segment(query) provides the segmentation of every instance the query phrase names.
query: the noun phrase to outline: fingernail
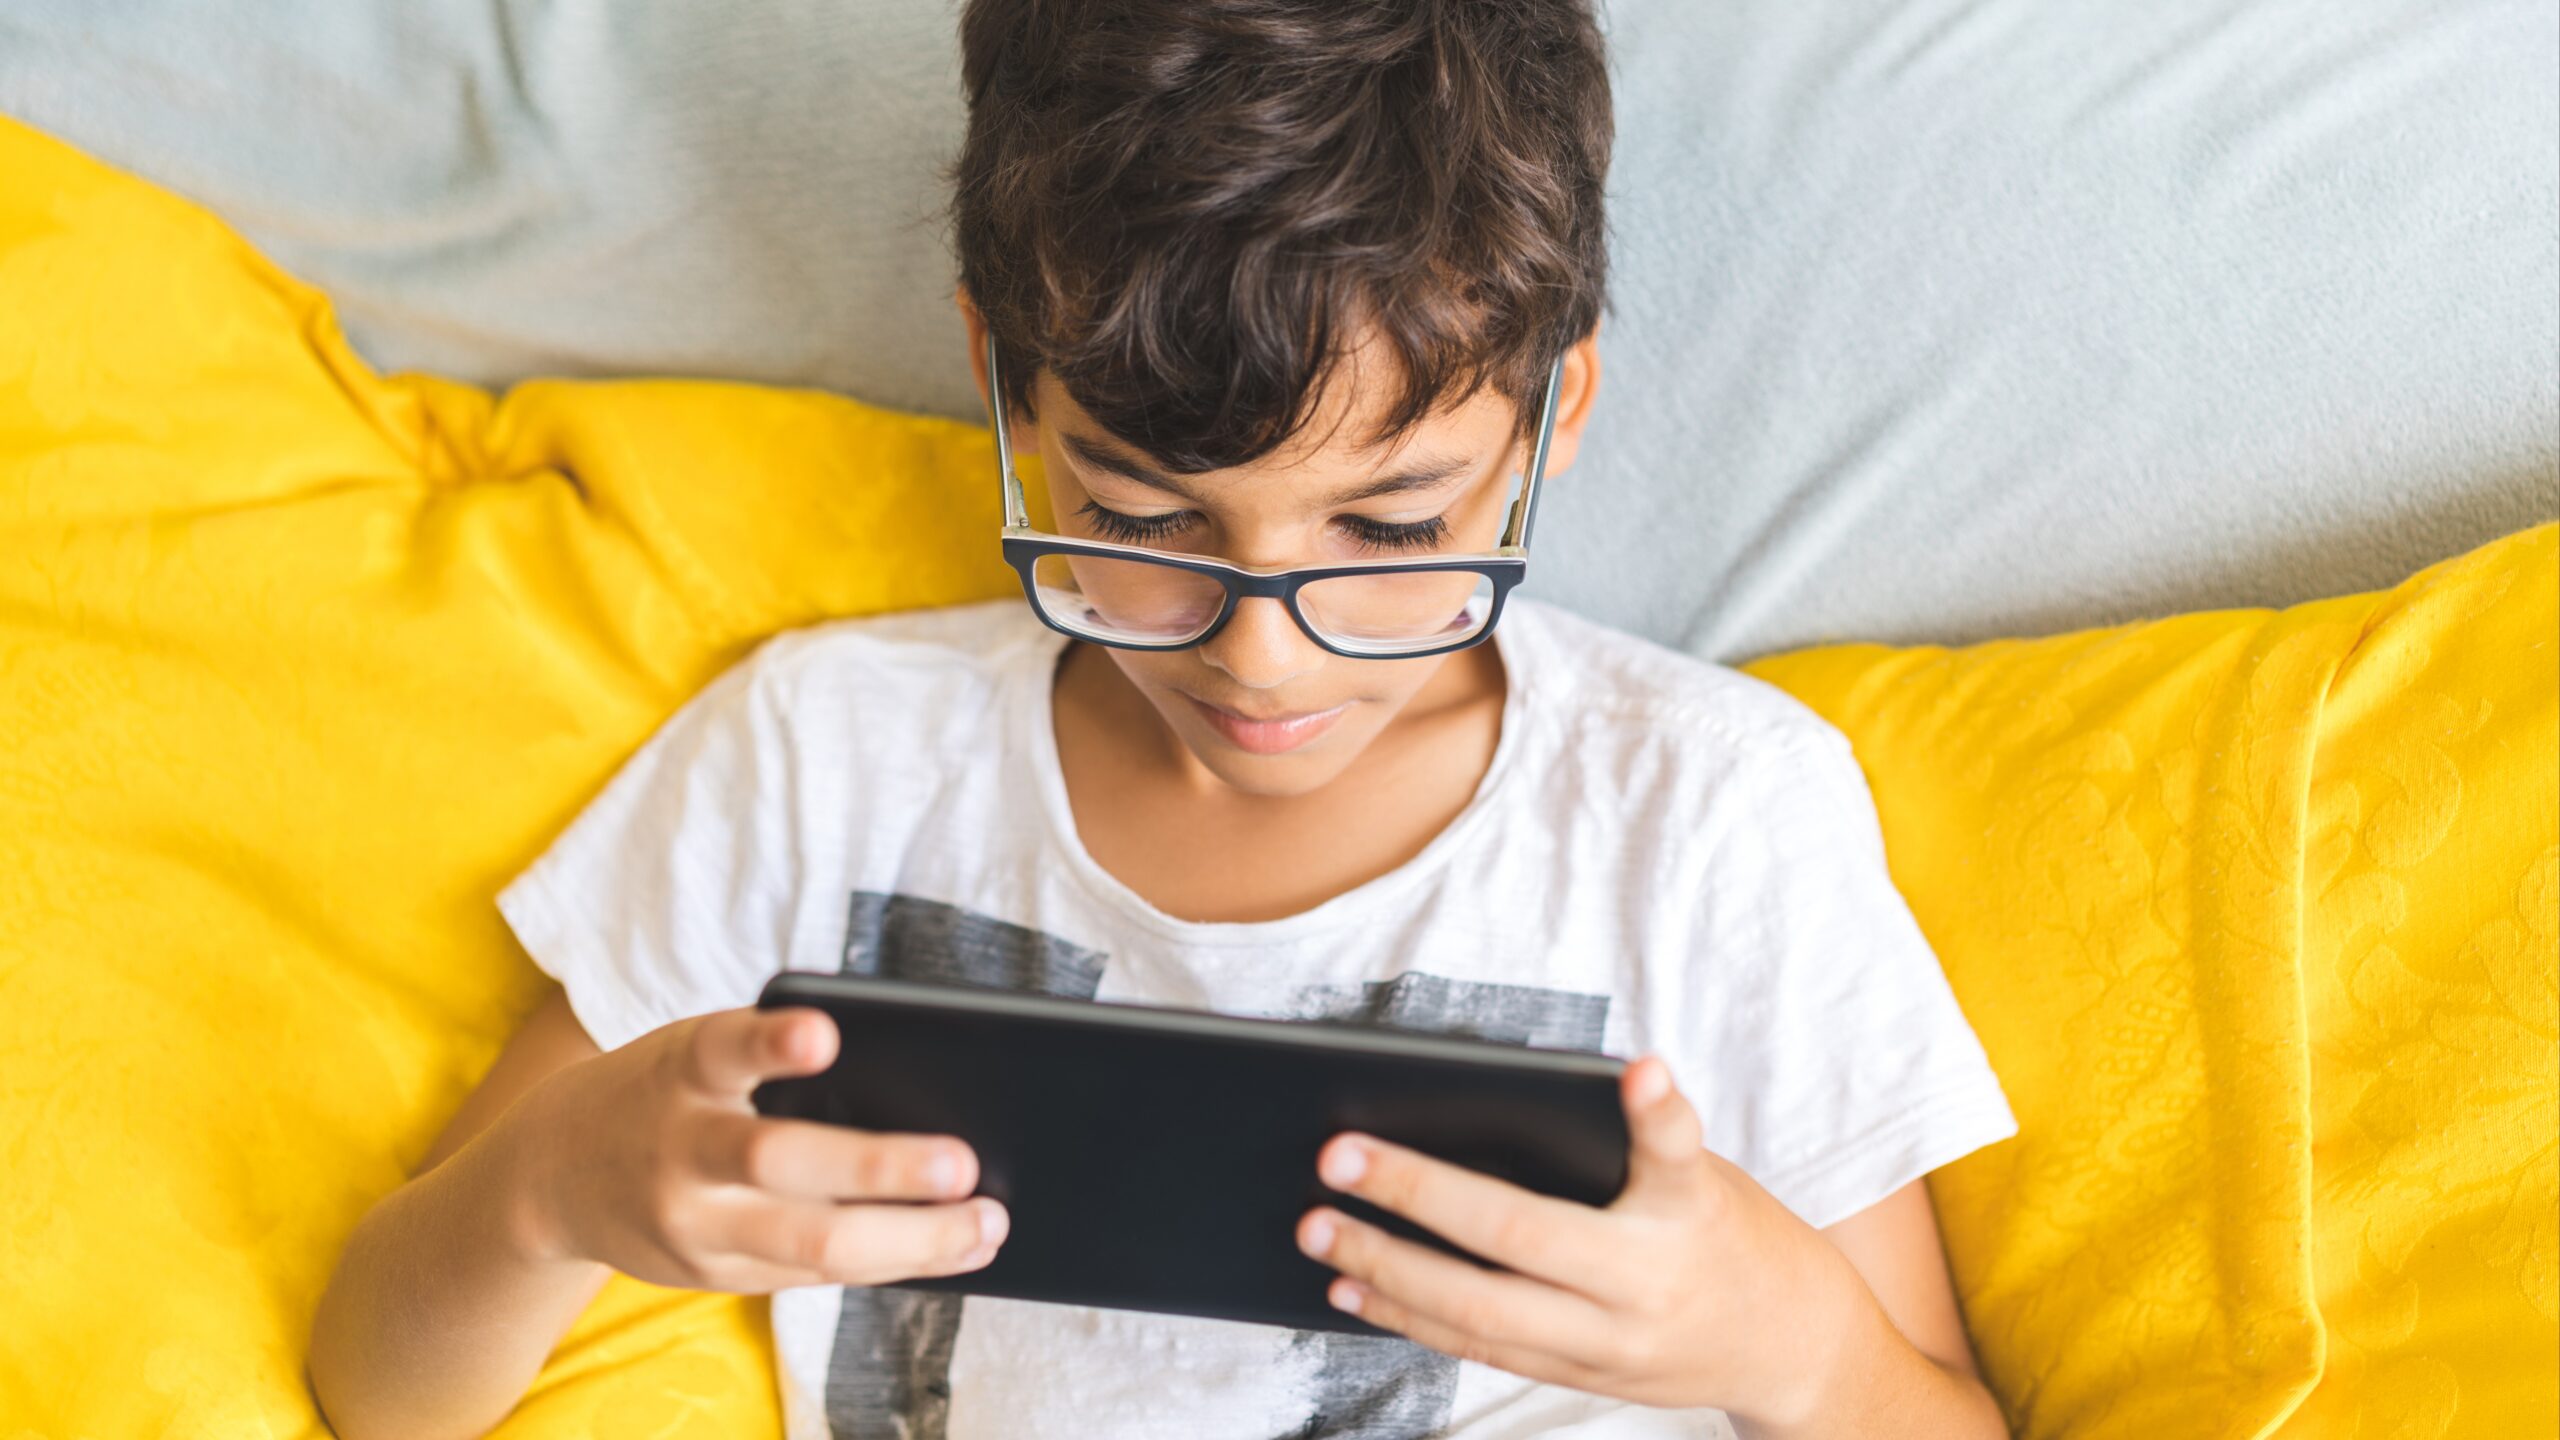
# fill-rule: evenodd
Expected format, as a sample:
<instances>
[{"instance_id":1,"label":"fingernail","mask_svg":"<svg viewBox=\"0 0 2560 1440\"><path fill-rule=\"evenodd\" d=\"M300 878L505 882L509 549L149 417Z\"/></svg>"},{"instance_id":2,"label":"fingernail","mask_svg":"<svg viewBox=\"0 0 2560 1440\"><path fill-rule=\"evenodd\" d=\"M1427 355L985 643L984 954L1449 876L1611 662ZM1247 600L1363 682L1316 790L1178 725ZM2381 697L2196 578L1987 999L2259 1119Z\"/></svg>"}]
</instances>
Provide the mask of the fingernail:
<instances>
[{"instance_id":1,"label":"fingernail","mask_svg":"<svg viewBox=\"0 0 2560 1440\"><path fill-rule=\"evenodd\" d=\"M927 1164L927 1184L934 1193L950 1193L958 1187L958 1166L956 1158L947 1153L937 1153Z\"/></svg>"},{"instance_id":2,"label":"fingernail","mask_svg":"<svg viewBox=\"0 0 2560 1440\"><path fill-rule=\"evenodd\" d=\"M1369 1162L1365 1147L1355 1141L1345 1140L1336 1143L1325 1152L1320 1167L1320 1176L1335 1189L1345 1189L1358 1182L1367 1171Z\"/></svg>"},{"instance_id":3,"label":"fingernail","mask_svg":"<svg viewBox=\"0 0 2560 1440\"><path fill-rule=\"evenodd\" d=\"M1307 1253L1314 1257L1321 1258L1330 1252L1336 1239L1336 1228L1330 1217L1319 1214L1308 1223L1304 1232L1304 1242Z\"/></svg>"},{"instance_id":4,"label":"fingernail","mask_svg":"<svg viewBox=\"0 0 2560 1440\"><path fill-rule=\"evenodd\" d=\"M969 1252L958 1264L961 1270L973 1270L982 1268L991 1262L996 1252L995 1247L990 1245L983 1245Z\"/></svg>"},{"instance_id":5,"label":"fingernail","mask_svg":"<svg viewBox=\"0 0 2560 1440\"><path fill-rule=\"evenodd\" d=\"M990 1200L979 1203L979 1225L982 1242L985 1247L992 1249L1004 1239L1009 1229L1009 1215L1001 1205Z\"/></svg>"},{"instance_id":6,"label":"fingernail","mask_svg":"<svg viewBox=\"0 0 2560 1440\"><path fill-rule=\"evenodd\" d=\"M1671 1078L1666 1065L1658 1060L1649 1060L1641 1065L1633 1087L1633 1098L1639 1106L1648 1106L1660 1100L1669 1091Z\"/></svg>"},{"instance_id":7,"label":"fingernail","mask_svg":"<svg viewBox=\"0 0 2560 1440\"><path fill-rule=\"evenodd\" d=\"M1336 1280L1328 1289L1328 1301L1337 1308L1347 1313L1358 1314L1361 1308L1363 1297L1357 1285L1347 1280Z\"/></svg>"}]
</instances>

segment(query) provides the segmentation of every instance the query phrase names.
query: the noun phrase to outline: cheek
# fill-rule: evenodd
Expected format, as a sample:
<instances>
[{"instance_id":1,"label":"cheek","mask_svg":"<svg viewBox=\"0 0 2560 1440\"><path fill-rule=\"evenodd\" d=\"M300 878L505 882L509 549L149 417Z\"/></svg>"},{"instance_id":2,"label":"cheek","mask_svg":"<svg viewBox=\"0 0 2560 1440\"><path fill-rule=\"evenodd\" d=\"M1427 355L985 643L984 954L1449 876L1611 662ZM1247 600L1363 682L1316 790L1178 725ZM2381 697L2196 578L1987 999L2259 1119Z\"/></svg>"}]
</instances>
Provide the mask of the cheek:
<instances>
[{"instance_id":1,"label":"cheek","mask_svg":"<svg viewBox=\"0 0 2560 1440\"><path fill-rule=\"evenodd\" d=\"M1476 551L1489 550L1499 541L1502 529L1507 520L1515 489L1511 468L1507 467L1497 473L1495 480L1472 493L1461 508L1464 512L1463 517L1453 517L1453 528L1461 532L1461 548Z\"/></svg>"},{"instance_id":2,"label":"cheek","mask_svg":"<svg viewBox=\"0 0 2560 1440\"><path fill-rule=\"evenodd\" d=\"M1129 683L1143 692L1160 692L1173 688L1181 678L1196 673L1200 665L1196 650L1168 651L1135 651L1103 647L1104 651Z\"/></svg>"}]
</instances>

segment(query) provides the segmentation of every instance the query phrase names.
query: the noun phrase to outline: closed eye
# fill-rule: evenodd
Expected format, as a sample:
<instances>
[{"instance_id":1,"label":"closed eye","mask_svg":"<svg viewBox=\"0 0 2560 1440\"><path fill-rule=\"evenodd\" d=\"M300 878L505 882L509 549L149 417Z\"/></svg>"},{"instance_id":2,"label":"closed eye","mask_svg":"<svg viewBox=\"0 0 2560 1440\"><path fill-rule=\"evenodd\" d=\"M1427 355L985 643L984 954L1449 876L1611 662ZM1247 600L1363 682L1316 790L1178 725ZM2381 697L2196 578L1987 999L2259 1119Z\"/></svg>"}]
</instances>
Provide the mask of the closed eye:
<instances>
[{"instance_id":1,"label":"closed eye","mask_svg":"<svg viewBox=\"0 0 2560 1440\"><path fill-rule=\"evenodd\" d=\"M1444 546L1450 529L1444 516L1413 522L1386 522L1355 515L1336 516L1335 523L1351 542L1367 553L1400 553L1431 550ZM1191 529L1199 519L1194 511L1172 511L1142 517L1106 508L1088 499L1078 512L1098 537L1119 543L1138 545L1163 543Z\"/></svg>"},{"instance_id":2,"label":"closed eye","mask_svg":"<svg viewBox=\"0 0 2560 1440\"><path fill-rule=\"evenodd\" d=\"M1336 519L1346 535L1364 550L1372 552L1405 552L1434 549L1445 543L1450 529L1445 517L1435 516L1423 521L1402 523L1383 522L1356 515L1344 515Z\"/></svg>"},{"instance_id":3,"label":"closed eye","mask_svg":"<svg viewBox=\"0 0 2560 1440\"><path fill-rule=\"evenodd\" d=\"M1143 545L1163 541L1179 534L1195 522L1197 517L1191 511L1173 511L1147 516L1135 516L1102 507L1088 500L1078 512L1101 538L1120 543Z\"/></svg>"}]
</instances>

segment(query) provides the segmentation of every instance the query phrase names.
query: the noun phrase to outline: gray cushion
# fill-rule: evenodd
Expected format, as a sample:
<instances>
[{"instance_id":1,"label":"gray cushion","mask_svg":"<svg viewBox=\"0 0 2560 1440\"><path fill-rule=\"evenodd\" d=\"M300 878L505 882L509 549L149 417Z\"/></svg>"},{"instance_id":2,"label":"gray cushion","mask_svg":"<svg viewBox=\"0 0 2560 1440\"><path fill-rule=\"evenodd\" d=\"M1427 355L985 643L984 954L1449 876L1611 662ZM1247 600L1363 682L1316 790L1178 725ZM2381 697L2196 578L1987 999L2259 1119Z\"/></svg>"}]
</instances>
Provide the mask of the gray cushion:
<instances>
[{"instance_id":1,"label":"gray cushion","mask_svg":"<svg viewBox=\"0 0 2560 1440\"><path fill-rule=\"evenodd\" d=\"M1609 377L1585 462L1543 505L1534 591L1703 654L1730 657L1822 638L1962 639L2369 588L2560 508L2560 9L2543 0L2173 0L2090 8L2005 0L1620 0L1610 9L1621 139L1613 190L1617 293L1603 341ZM269 0L257 21L176 0L13 0L0 8L0 108L209 203L286 266L332 292L357 346L377 363L502 383L531 374L686 373L819 385L909 409L975 411L950 303L939 177L960 126L949 0L723 5L710 0Z\"/></svg>"}]
</instances>

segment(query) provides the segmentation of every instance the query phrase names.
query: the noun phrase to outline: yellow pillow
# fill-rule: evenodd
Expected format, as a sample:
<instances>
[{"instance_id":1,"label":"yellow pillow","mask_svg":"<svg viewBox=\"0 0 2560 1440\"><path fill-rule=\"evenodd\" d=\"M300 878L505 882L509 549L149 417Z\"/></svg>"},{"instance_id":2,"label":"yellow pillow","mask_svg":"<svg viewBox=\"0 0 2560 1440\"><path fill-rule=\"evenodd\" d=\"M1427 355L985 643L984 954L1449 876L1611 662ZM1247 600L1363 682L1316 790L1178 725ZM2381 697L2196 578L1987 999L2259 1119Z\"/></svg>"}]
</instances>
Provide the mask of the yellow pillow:
<instances>
[{"instance_id":1,"label":"yellow pillow","mask_svg":"<svg viewBox=\"0 0 2560 1440\"><path fill-rule=\"evenodd\" d=\"M1003 592L990 447L979 431L795 393L693 384L527 385L504 399L422 377L376 378L345 349L320 295L280 274L195 207L0 120L0 1297L0 1437L321 1435L301 1374L311 1314L349 1228L409 1170L539 992L491 899L671 709L766 633L823 615L982 598ZM780 1430L761 1303L616 1285L575 1331L505 1435L724 1440Z\"/></svg>"},{"instance_id":2,"label":"yellow pillow","mask_svg":"<svg viewBox=\"0 0 2560 1440\"><path fill-rule=\"evenodd\" d=\"M1875 791L1893 868L2003 1079L2022 1135L1940 1171L1931 1182L1977 1347L2021 1434L2089 1436L2288 1433L2380 1437L2549 1435L2560 1429L2555 1282L2560 1005L2554 906L2560 906L2560 531L2546 525L2435 567L2389 593L1950 651L1849 646L1771 658L1750 668L1808 701L1851 736Z\"/></svg>"},{"instance_id":3,"label":"yellow pillow","mask_svg":"<svg viewBox=\"0 0 2560 1440\"><path fill-rule=\"evenodd\" d=\"M193 207L0 120L0 800L0 1264L14 1324L0 1325L0 1436L320 1434L299 1370L310 1313L349 1226L408 1170L538 992L489 900L671 708L765 633L820 617L1005 594L985 435L812 394L674 382L526 385L502 399L423 377L375 377L345 350L324 304ZM2545 528L2376 597L1961 652L1822 651L1762 667L1844 724L1868 761L1900 875L2004 1076L2027 1133L1942 1175L1948 1239L1987 1366L2027 1435L2259 1434L2294 1410L2329 1434L2440 1434L2458 1392L2462 1434L2552 1427L2553 540ZM778 1430L760 1304L615 1283L502 1433L514 1437L741 1436Z\"/></svg>"}]
</instances>

